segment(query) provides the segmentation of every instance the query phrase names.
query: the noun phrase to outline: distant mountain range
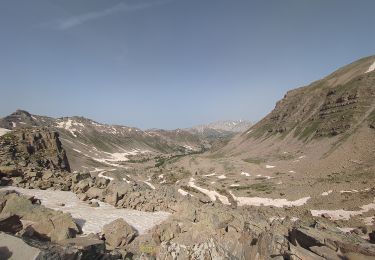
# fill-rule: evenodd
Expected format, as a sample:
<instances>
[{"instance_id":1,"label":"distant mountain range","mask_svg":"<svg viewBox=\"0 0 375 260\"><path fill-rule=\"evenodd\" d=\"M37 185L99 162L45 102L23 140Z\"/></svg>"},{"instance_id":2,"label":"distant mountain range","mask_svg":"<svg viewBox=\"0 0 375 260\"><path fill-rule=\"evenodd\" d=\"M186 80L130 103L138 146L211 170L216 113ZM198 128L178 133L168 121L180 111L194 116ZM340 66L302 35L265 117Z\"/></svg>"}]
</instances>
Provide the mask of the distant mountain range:
<instances>
[{"instance_id":1,"label":"distant mountain range","mask_svg":"<svg viewBox=\"0 0 375 260\"><path fill-rule=\"evenodd\" d=\"M102 165L117 167L121 167L121 163L132 158L142 159L159 154L182 154L200 152L204 151L210 148L215 139L228 138L236 134L242 129L246 129L250 126L249 122L241 121L223 121L187 129L166 130L158 129L142 130L138 128L125 126L102 124L86 118L75 116L71 117L55 118L45 116L35 115L23 110L17 110L17 111L1 119L0 120L0 128L11 130L14 129L30 127L46 127L51 128L59 132L64 146L66 150L73 168L90 165L94 167Z\"/></svg>"}]
</instances>

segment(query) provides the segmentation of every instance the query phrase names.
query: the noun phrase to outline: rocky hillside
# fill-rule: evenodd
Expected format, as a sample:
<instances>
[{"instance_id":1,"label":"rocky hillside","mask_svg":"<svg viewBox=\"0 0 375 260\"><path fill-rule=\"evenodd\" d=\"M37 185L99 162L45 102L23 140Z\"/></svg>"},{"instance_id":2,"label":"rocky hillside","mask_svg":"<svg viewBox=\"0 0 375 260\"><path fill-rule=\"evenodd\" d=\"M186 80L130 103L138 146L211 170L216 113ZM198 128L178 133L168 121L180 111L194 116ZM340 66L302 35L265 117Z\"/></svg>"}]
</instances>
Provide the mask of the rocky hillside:
<instances>
[{"instance_id":1,"label":"rocky hillside","mask_svg":"<svg viewBox=\"0 0 375 260\"><path fill-rule=\"evenodd\" d=\"M308 144L322 141L334 144L340 144L346 141L348 137L359 133L358 129L374 128L375 112L375 72L372 68L375 61L375 56L371 56L352 63L339 69L326 77L307 86L288 91L282 100L277 103L273 111L255 125L242 134L236 141L229 145L226 150L247 151L256 144L267 143L268 148L266 152L280 148L276 145L271 148L270 143L291 144L300 148ZM373 136L373 131L368 133Z\"/></svg>"},{"instance_id":2,"label":"rocky hillside","mask_svg":"<svg viewBox=\"0 0 375 260\"><path fill-rule=\"evenodd\" d=\"M67 151L69 158L74 169L77 169L83 166L88 167L106 166L117 167L121 167L122 163L128 160L145 160L161 154L184 154L198 152L206 149L210 145L200 137L185 130L153 130L143 131L137 128L124 126L102 124L86 118L80 117L74 117L54 118L43 116L34 115L22 110L18 110L10 115L0 119L0 127L9 130L26 128L45 127L49 128L60 133L62 142Z\"/></svg>"},{"instance_id":3,"label":"rocky hillside","mask_svg":"<svg viewBox=\"0 0 375 260\"><path fill-rule=\"evenodd\" d=\"M242 207L236 204L228 205L177 192L174 183L156 191L138 181L114 181L101 177L96 178L86 174L68 172L67 167L68 163L53 163L53 158L62 158L63 151L57 135L41 128L15 130L0 137L0 184L9 184L23 188L7 187L0 190L0 255L23 260L26 254L30 259L150 259L372 259L375 257L374 232L369 232L364 228L345 234L326 218L315 218L307 212L301 212L302 219L280 218L271 218L267 209ZM163 209L172 213L164 222L153 225L145 233L141 233L124 220L125 216L110 220L122 208L131 208L152 211ZM141 216L140 212L131 212L136 218L134 224L140 225ZM99 211L104 215L97 216L95 225L90 217ZM83 202L71 204L77 198L69 191L74 191ZM48 199L42 195L48 193ZM294 208L288 208L289 214ZM369 240L362 238L366 234ZM118 208L110 207L105 202ZM85 211L78 211L80 206ZM76 213L75 217L68 212ZM66 190L65 194L58 190ZM101 221L108 221L104 225ZM61 209L56 211L50 208Z\"/></svg>"}]
</instances>

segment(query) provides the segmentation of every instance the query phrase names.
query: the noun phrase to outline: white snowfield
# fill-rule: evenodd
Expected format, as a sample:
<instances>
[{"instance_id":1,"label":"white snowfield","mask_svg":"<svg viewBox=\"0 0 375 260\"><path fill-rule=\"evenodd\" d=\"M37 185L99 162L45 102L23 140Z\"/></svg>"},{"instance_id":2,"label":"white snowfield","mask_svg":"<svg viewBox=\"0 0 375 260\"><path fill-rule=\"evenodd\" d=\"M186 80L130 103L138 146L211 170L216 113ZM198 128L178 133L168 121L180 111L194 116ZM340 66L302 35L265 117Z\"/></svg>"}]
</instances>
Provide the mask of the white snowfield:
<instances>
[{"instance_id":1,"label":"white snowfield","mask_svg":"<svg viewBox=\"0 0 375 260\"><path fill-rule=\"evenodd\" d=\"M100 202L99 201L100 207L95 208L80 200L78 198L74 193L67 191L44 190L30 189L24 189L16 187L4 187L3 190L15 190L20 193L30 196L34 196L40 200L45 207L70 213L80 227L81 226L84 234L95 233L101 232L103 226L119 218L122 218L137 230L141 234L145 233L156 225L159 224L168 218L172 214L165 212L156 212L152 213L126 209L118 209L108 203ZM62 202L66 206L59 206Z\"/></svg>"},{"instance_id":2,"label":"white snowfield","mask_svg":"<svg viewBox=\"0 0 375 260\"><path fill-rule=\"evenodd\" d=\"M322 214L326 214L333 220L348 220L353 216L360 215L373 209L375 209L375 199L374 202L366 205L362 205L361 210L355 211L350 211L342 209L334 210L311 210L311 214L314 216L321 216Z\"/></svg>"},{"instance_id":3,"label":"white snowfield","mask_svg":"<svg viewBox=\"0 0 375 260\"><path fill-rule=\"evenodd\" d=\"M191 178L188 184L189 186L198 190L203 193L209 197L211 201L216 201L217 197L223 204L227 205L230 205L229 201L227 197L218 193L218 192L205 189L195 185L195 179L193 178Z\"/></svg>"},{"instance_id":4,"label":"white snowfield","mask_svg":"<svg viewBox=\"0 0 375 260\"><path fill-rule=\"evenodd\" d=\"M128 167L121 165L115 162L124 162L130 160L126 157L129 155L134 155L146 153L150 152L148 150L144 150L134 149L134 150L121 153L112 153L104 152L106 158L100 158L94 157L79 150L75 149L73 149L74 151L94 160L105 164L111 166L123 168L128 168Z\"/></svg>"},{"instance_id":5,"label":"white snowfield","mask_svg":"<svg viewBox=\"0 0 375 260\"><path fill-rule=\"evenodd\" d=\"M230 193L235 201L237 201L239 207L240 206L245 206L249 205L256 206L267 206L284 207L301 206L307 203L307 201L312 197L306 197L293 201L289 201L285 199L274 199L270 198L252 197L236 197L231 191Z\"/></svg>"},{"instance_id":6,"label":"white snowfield","mask_svg":"<svg viewBox=\"0 0 375 260\"><path fill-rule=\"evenodd\" d=\"M367 73L371 72L375 70L375 62L373 62L370 66L368 70L365 72Z\"/></svg>"},{"instance_id":7,"label":"white snowfield","mask_svg":"<svg viewBox=\"0 0 375 260\"><path fill-rule=\"evenodd\" d=\"M10 132L10 130L2 128L0 128L0 136L4 135L9 132Z\"/></svg>"},{"instance_id":8,"label":"white snowfield","mask_svg":"<svg viewBox=\"0 0 375 260\"><path fill-rule=\"evenodd\" d=\"M241 172L241 175L243 175L247 177L250 177L250 174L246 172Z\"/></svg>"}]
</instances>

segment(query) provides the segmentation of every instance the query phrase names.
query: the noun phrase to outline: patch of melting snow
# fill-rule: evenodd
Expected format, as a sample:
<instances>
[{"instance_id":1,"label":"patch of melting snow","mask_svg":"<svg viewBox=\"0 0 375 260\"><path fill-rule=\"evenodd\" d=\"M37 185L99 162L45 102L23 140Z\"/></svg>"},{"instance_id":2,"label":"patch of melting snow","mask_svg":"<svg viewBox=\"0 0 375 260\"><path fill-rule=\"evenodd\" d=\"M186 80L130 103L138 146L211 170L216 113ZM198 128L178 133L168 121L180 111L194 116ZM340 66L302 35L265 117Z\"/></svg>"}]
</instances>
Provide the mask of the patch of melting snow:
<instances>
[{"instance_id":1,"label":"patch of melting snow","mask_svg":"<svg viewBox=\"0 0 375 260\"><path fill-rule=\"evenodd\" d=\"M0 136L4 135L9 132L12 131L7 129L1 128L0 128Z\"/></svg>"},{"instance_id":2,"label":"patch of melting snow","mask_svg":"<svg viewBox=\"0 0 375 260\"><path fill-rule=\"evenodd\" d=\"M206 177L215 176L216 174L216 172L213 172L213 173L205 175L202 176Z\"/></svg>"},{"instance_id":3,"label":"patch of melting snow","mask_svg":"<svg viewBox=\"0 0 375 260\"><path fill-rule=\"evenodd\" d=\"M295 173L295 171L291 170L290 169L289 173Z\"/></svg>"},{"instance_id":4,"label":"patch of melting snow","mask_svg":"<svg viewBox=\"0 0 375 260\"><path fill-rule=\"evenodd\" d=\"M121 179L129 184L131 181L130 181L125 178L123 178Z\"/></svg>"},{"instance_id":5,"label":"patch of melting snow","mask_svg":"<svg viewBox=\"0 0 375 260\"><path fill-rule=\"evenodd\" d=\"M269 221L272 222L275 220L283 221L285 218L286 217L279 217L273 216L275 217L271 217L270 216ZM292 217L289 219L293 222L295 222L300 219L297 217Z\"/></svg>"},{"instance_id":6,"label":"patch of melting snow","mask_svg":"<svg viewBox=\"0 0 375 260\"><path fill-rule=\"evenodd\" d=\"M98 177L110 180L111 181L115 180L114 179L113 177L110 177L102 174L106 171L103 172L100 172L98 175Z\"/></svg>"},{"instance_id":7,"label":"patch of melting snow","mask_svg":"<svg viewBox=\"0 0 375 260\"><path fill-rule=\"evenodd\" d=\"M187 192L182 189L178 189L178 192L183 196L188 196L186 195L193 196L193 195L188 192Z\"/></svg>"},{"instance_id":8,"label":"patch of melting snow","mask_svg":"<svg viewBox=\"0 0 375 260\"><path fill-rule=\"evenodd\" d=\"M12 126L14 129L17 125L15 122L12 122Z\"/></svg>"},{"instance_id":9,"label":"patch of melting snow","mask_svg":"<svg viewBox=\"0 0 375 260\"><path fill-rule=\"evenodd\" d=\"M333 220L348 220L353 216L360 215L373 209L375 209L375 200L374 203L366 204L368 205L362 205L361 210L355 211L350 211L342 209L334 210L310 210L312 215L315 216L320 216L324 214L326 214Z\"/></svg>"},{"instance_id":10,"label":"patch of melting snow","mask_svg":"<svg viewBox=\"0 0 375 260\"><path fill-rule=\"evenodd\" d=\"M375 70L375 62L373 63L372 63L366 72L367 73L371 72Z\"/></svg>"},{"instance_id":11,"label":"patch of melting snow","mask_svg":"<svg viewBox=\"0 0 375 260\"><path fill-rule=\"evenodd\" d=\"M231 191L230 193L235 201L237 201L239 207L240 206L267 206L284 207L301 206L307 203L307 201L312 197L306 197L293 201L289 201L285 199L274 199L270 198L254 197L236 197Z\"/></svg>"},{"instance_id":12,"label":"patch of melting snow","mask_svg":"<svg viewBox=\"0 0 375 260\"><path fill-rule=\"evenodd\" d=\"M110 166L122 168L128 168L128 167L118 164L112 162L116 162L127 161L128 159L125 160L123 156L124 156L125 153L116 153L110 154L112 153L105 153L113 156L111 157L113 158L97 158L84 153L81 151L76 149L72 149L75 151L85 156L94 160L95 161L103 163ZM122 158L120 159L117 158Z\"/></svg>"},{"instance_id":13,"label":"patch of melting snow","mask_svg":"<svg viewBox=\"0 0 375 260\"><path fill-rule=\"evenodd\" d=\"M191 178L188 184L190 187L194 188L208 196L211 200L212 201L216 201L217 197L223 204L227 205L230 205L229 201L227 197L218 193L217 191L213 191L205 189L195 185L195 179L193 178Z\"/></svg>"},{"instance_id":14,"label":"patch of melting snow","mask_svg":"<svg viewBox=\"0 0 375 260\"><path fill-rule=\"evenodd\" d=\"M164 178L164 176L165 175L161 174L157 177L160 179Z\"/></svg>"},{"instance_id":15,"label":"patch of melting snow","mask_svg":"<svg viewBox=\"0 0 375 260\"><path fill-rule=\"evenodd\" d=\"M103 226L119 218L122 218L137 230L141 234L145 233L156 225L161 223L169 217L171 213L163 212L156 212L152 213L126 209L118 209L108 203L100 202L99 201L100 207L94 208L79 199L74 193L67 191L24 189L16 187L5 187L0 189L15 190L22 194L30 196L34 196L40 200L45 207L70 213L80 227L81 226L84 234L95 233L101 232ZM66 206L59 206L62 202Z\"/></svg>"},{"instance_id":16,"label":"patch of melting snow","mask_svg":"<svg viewBox=\"0 0 375 260\"><path fill-rule=\"evenodd\" d=\"M352 190L341 190L340 193L358 193L359 191L354 189Z\"/></svg>"},{"instance_id":17,"label":"patch of melting snow","mask_svg":"<svg viewBox=\"0 0 375 260\"><path fill-rule=\"evenodd\" d=\"M216 177L219 179L224 179L228 178L224 175L221 175Z\"/></svg>"},{"instance_id":18,"label":"patch of melting snow","mask_svg":"<svg viewBox=\"0 0 375 260\"><path fill-rule=\"evenodd\" d=\"M63 121L57 122L57 123L56 127L64 129L68 131L75 137L77 137L78 136L74 133L78 131L76 127L73 126L78 126L83 127L85 126L81 123L75 121L71 119L66 120L68 121Z\"/></svg>"},{"instance_id":19,"label":"patch of melting snow","mask_svg":"<svg viewBox=\"0 0 375 260\"><path fill-rule=\"evenodd\" d=\"M247 177L250 177L250 174L246 172L241 172L241 175L243 175Z\"/></svg>"},{"instance_id":20,"label":"patch of melting snow","mask_svg":"<svg viewBox=\"0 0 375 260\"><path fill-rule=\"evenodd\" d=\"M188 145L186 145L182 146L188 150L194 151L195 149L192 147Z\"/></svg>"},{"instance_id":21,"label":"patch of melting snow","mask_svg":"<svg viewBox=\"0 0 375 260\"><path fill-rule=\"evenodd\" d=\"M356 228L346 227L337 227L337 229L338 229L345 233L349 233L355 229Z\"/></svg>"},{"instance_id":22,"label":"patch of melting snow","mask_svg":"<svg viewBox=\"0 0 375 260\"><path fill-rule=\"evenodd\" d=\"M237 184L231 184L230 187L239 187L241 185Z\"/></svg>"},{"instance_id":23,"label":"patch of melting snow","mask_svg":"<svg viewBox=\"0 0 375 260\"><path fill-rule=\"evenodd\" d=\"M328 196L331 192L332 194L333 190L328 190L330 191L324 192L320 195L322 196Z\"/></svg>"},{"instance_id":24,"label":"patch of melting snow","mask_svg":"<svg viewBox=\"0 0 375 260\"><path fill-rule=\"evenodd\" d=\"M147 185L152 189L155 190L156 189L154 185L149 182L150 179L146 180L148 181L142 181Z\"/></svg>"},{"instance_id":25,"label":"patch of melting snow","mask_svg":"<svg viewBox=\"0 0 375 260\"><path fill-rule=\"evenodd\" d=\"M268 165L264 166L268 169L275 168L277 166Z\"/></svg>"},{"instance_id":26,"label":"patch of melting snow","mask_svg":"<svg viewBox=\"0 0 375 260\"><path fill-rule=\"evenodd\" d=\"M299 157L298 158L298 159L302 159L306 157L307 156L303 155Z\"/></svg>"}]
</instances>

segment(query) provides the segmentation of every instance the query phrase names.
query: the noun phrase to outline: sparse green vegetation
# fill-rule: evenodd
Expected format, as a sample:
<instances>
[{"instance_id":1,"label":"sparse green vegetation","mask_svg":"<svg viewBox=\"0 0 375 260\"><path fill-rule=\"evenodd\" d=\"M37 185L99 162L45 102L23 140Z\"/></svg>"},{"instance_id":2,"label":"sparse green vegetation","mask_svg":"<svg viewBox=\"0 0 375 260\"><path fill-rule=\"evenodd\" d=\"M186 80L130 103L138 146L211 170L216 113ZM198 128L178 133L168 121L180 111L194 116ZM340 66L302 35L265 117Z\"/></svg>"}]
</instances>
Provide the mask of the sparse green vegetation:
<instances>
[{"instance_id":1,"label":"sparse green vegetation","mask_svg":"<svg viewBox=\"0 0 375 260\"><path fill-rule=\"evenodd\" d=\"M259 192L263 192L270 193L273 189L274 187L272 183L266 182L260 182L262 183L257 183L245 186L242 186L230 187L230 189L237 190L254 190Z\"/></svg>"},{"instance_id":2,"label":"sparse green vegetation","mask_svg":"<svg viewBox=\"0 0 375 260\"><path fill-rule=\"evenodd\" d=\"M260 164L266 162L266 161L265 159L257 158L247 158L242 160L244 161L244 162L256 164Z\"/></svg>"}]
</instances>

